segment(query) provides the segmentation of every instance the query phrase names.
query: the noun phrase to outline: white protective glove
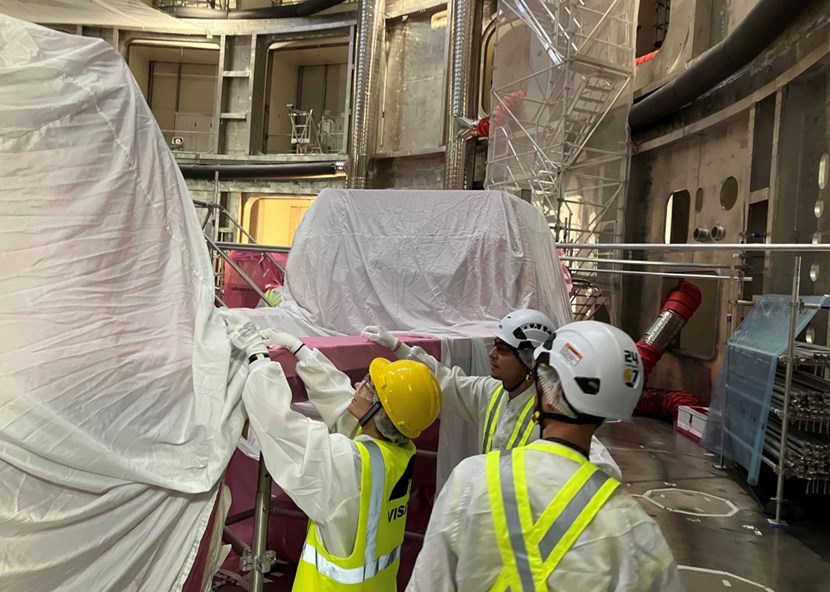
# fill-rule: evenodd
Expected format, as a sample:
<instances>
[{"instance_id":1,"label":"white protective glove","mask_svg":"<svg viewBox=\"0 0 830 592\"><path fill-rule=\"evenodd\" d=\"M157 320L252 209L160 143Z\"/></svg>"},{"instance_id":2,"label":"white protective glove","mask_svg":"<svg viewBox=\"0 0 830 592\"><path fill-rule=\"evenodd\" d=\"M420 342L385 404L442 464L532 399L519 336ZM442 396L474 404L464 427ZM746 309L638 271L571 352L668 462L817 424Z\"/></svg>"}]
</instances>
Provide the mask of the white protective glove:
<instances>
[{"instance_id":1,"label":"white protective glove","mask_svg":"<svg viewBox=\"0 0 830 592\"><path fill-rule=\"evenodd\" d=\"M224 308L220 308L218 311L225 321L227 326L227 334L234 348L243 352L250 361L254 357L268 357L266 339L263 335L249 319L239 312L232 309Z\"/></svg>"},{"instance_id":2,"label":"white protective glove","mask_svg":"<svg viewBox=\"0 0 830 592\"><path fill-rule=\"evenodd\" d=\"M376 343L393 351L397 351L401 344L399 340L386 330L379 326L371 325L364 328L361 334L362 337Z\"/></svg>"},{"instance_id":3,"label":"white protective glove","mask_svg":"<svg viewBox=\"0 0 830 592\"><path fill-rule=\"evenodd\" d=\"M274 348L282 348L287 349L299 359L301 360L308 356L310 351L303 343L300 339L288 333L275 329L270 328L264 330L263 333L268 345Z\"/></svg>"},{"instance_id":4,"label":"white protective glove","mask_svg":"<svg viewBox=\"0 0 830 592\"><path fill-rule=\"evenodd\" d=\"M361 336L380 345L388 348L395 352L399 359L406 359L410 358L411 352L411 348L383 328L378 326L366 326L361 333Z\"/></svg>"}]
</instances>

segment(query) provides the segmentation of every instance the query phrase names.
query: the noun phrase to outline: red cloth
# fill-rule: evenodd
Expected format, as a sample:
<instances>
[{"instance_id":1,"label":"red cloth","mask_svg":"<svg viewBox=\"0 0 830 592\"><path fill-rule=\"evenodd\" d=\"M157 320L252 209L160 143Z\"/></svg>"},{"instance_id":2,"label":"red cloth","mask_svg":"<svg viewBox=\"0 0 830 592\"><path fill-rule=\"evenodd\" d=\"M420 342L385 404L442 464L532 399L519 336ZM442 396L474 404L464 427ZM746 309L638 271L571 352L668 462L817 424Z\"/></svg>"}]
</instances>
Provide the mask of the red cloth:
<instances>
[{"instance_id":1,"label":"red cloth","mask_svg":"<svg viewBox=\"0 0 830 592\"><path fill-rule=\"evenodd\" d=\"M489 115L477 121L476 130L476 135L479 137L489 137L490 123L490 117Z\"/></svg>"},{"instance_id":2,"label":"red cloth","mask_svg":"<svg viewBox=\"0 0 830 592\"><path fill-rule=\"evenodd\" d=\"M284 279L284 272L270 259L272 258L284 269L287 263L288 253L271 253L271 258L260 252L231 251L229 256L252 280L262 291L283 285ZM251 286L226 262L225 264L224 301L229 308L236 308L240 307L251 308L256 308L260 300L259 296Z\"/></svg>"}]
</instances>

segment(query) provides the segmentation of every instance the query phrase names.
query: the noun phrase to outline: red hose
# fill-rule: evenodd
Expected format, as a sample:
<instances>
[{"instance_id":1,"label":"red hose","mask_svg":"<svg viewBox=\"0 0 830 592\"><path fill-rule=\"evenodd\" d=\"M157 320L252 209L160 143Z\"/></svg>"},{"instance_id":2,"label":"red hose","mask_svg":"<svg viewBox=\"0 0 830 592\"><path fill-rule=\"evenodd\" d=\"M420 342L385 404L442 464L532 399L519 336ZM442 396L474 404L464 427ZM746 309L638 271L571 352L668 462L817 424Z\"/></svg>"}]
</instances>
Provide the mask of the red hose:
<instances>
[{"instance_id":1,"label":"red hose","mask_svg":"<svg viewBox=\"0 0 830 592\"><path fill-rule=\"evenodd\" d=\"M659 49L651 52L642 56L636 58L635 63L636 66L639 66L655 58L659 54Z\"/></svg>"},{"instance_id":2,"label":"red hose","mask_svg":"<svg viewBox=\"0 0 830 592\"><path fill-rule=\"evenodd\" d=\"M644 382L647 381L653 367L663 355L664 349L674 338L694 313L701 303L701 294L698 287L682 279L677 288L670 293L664 303L662 310L642 339L636 344L642 358L644 369Z\"/></svg>"},{"instance_id":3,"label":"red hose","mask_svg":"<svg viewBox=\"0 0 830 592\"><path fill-rule=\"evenodd\" d=\"M644 368L644 383L646 383L654 366L662 357L665 349L695 312L701 302L701 294L698 287L682 279L677 288L670 293L664 302L661 312L637 344ZM646 388L635 410L636 414L663 417L676 417L678 406L683 405L701 405L693 394L682 391L670 391Z\"/></svg>"}]
</instances>

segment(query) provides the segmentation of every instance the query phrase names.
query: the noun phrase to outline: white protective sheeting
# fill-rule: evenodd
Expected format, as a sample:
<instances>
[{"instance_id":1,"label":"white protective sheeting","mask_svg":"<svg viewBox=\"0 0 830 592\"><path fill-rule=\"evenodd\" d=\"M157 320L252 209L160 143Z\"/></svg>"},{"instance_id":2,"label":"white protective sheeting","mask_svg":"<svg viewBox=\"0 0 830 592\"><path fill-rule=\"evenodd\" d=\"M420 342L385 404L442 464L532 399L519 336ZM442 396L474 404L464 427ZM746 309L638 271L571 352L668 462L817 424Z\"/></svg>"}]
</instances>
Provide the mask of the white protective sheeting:
<instances>
[{"instance_id":1,"label":"white protective sheeting","mask_svg":"<svg viewBox=\"0 0 830 592\"><path fill-rule=\"evenodd\" d=\"M323 190L298 227L287 266L285 298L306 311L312 324L346 334L358 334L366 325L377 324L392 330L414 330L454 327L498 320L512 310L525 307L542 309L555 319L570 319L570 308L551 232L540 210L502 191L338 190Z\"/></svg>"},{"instance_id":2,"label":"white protective sheeting","mask_svg":"<svg viewBox=\"0 0 830 592\"><path fill-rule=\"evenodd\" d=\"M151 113L122 58L104 41L66 35L0 15L0 310L3 337L0 346L0 589L4 592L59 591L179 591L192 564L243 421L240 399L246 372L232 365L224 324L213 307L213 274L200 227L184 183Z\"/></svg>"}]
</instances>

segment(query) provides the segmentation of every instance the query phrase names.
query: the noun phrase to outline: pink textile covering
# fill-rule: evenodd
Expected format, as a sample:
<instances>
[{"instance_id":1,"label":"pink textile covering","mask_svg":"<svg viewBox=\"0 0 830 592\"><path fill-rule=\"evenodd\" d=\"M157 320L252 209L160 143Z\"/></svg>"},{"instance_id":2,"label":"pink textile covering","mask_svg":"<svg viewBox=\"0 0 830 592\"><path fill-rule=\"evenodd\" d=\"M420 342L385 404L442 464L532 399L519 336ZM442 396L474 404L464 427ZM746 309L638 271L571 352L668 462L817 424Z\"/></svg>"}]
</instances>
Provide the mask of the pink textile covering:
<instances>
[{"instance_id":1,"label":"pink textile covering","mask_svg":"<svg viewBox=\"0 0 830 592\"><path fill-rule=\"evenodd\" d=\"M436 422L415 441L417 449L407 520L407 531L424 535L434 501L436 482L436 455L438 447L439 422ZM275 509L269 520L268 548L275 550L279 559L294 564L298 563L307 528L307 519L295 504L277 485L272 484L272 505ZM302 337L306 346L319 350L354 381L362 379L368 371L369 362L378 356L394 360L394 354L387 349L356 336ZM255 503L258 463L237 450L231 460L224 480L233 493L229 516L252 509ZM270 350L271 359L282 363L295 402L307 401L305 387L296 375L296 358L284 350ZM407 537L404 542L398 579L399 589L403 589L410 577L415 560L421 548L420 538ZM437 359L441 359L441 345L438 337L396 334L406 345L419 346ZM248 519L229 526L235 533L248 543L252 540L253 520ZM239 565L236 555L232 553L233 560L225 565Z\"/></svg>"},{"instance_id":2,"label":"pink textile covering","mask_svg":"<svg viewBox=\"0 0 830 592\"><path fill-rule=\"evenodd\" d=\"M269 258L265 252L231 251L230 257L257 285L263 291L284 285L284 271L288 257L288 253L271 253ZM260 297L255 291L229 264L225 262L225 283L224 300L226 305L231 308L245 307L254 309L260 301ZM281 269L275 265L274 260L283 268Z\"/></svg>"},{"instance_id":3,"label":"pink textile covering","mask_svg":"<svg viewBox=\"0 0 830 592\"><path fill-rule=\"evenodd\" d=\"M363 378L368 371L369 362L374 358L381 357L393 360L397 359L390 350L358 336L319 336L301 338L307 347L320 350L338 369L346 374L355 382ZM308 401L305 387L296 375L296 358L284 349L275 349L269 351L272 360L281 363L293 393L293 401ZM440 340L436 337L420 335L396 334L403 342L411 346L419 346L437 359L441 356Z\"/></svg>"}]
</instances>

